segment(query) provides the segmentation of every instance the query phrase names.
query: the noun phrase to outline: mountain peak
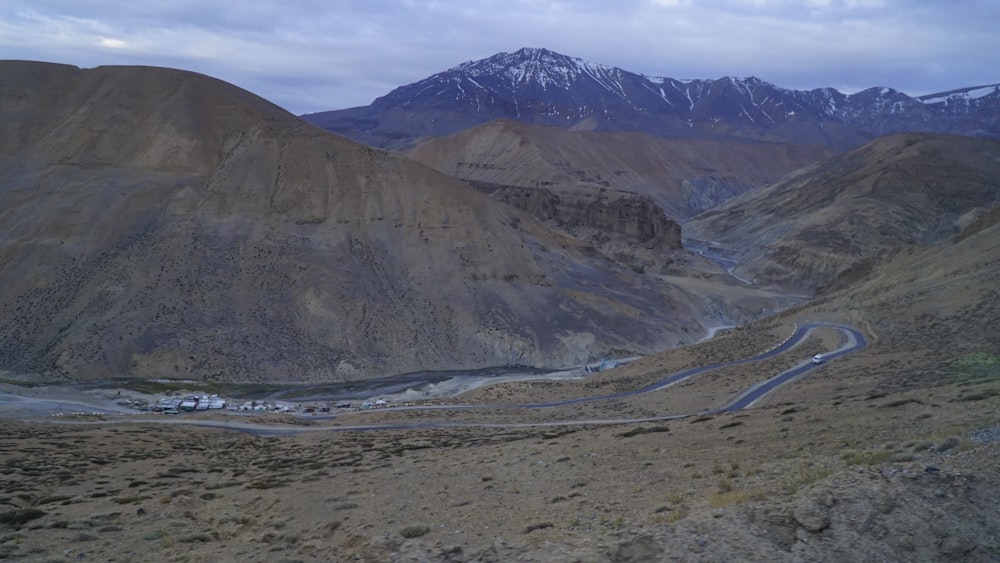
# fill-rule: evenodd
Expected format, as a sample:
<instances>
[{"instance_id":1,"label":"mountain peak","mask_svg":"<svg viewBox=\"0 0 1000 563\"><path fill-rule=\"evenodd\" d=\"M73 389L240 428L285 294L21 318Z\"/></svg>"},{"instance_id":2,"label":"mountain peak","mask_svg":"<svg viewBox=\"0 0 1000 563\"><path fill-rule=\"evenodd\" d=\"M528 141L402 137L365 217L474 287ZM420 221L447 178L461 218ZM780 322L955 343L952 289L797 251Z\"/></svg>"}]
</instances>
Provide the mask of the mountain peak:
<instances>
[{"instance_id":1,"label":"mountain peak","mask_svg":"<svg viewBox=\"0 0 1000 563\"><path fill-rule=\"evenodd\" d=\"M569 87L580 77L586 74L605 74L618 70L613 68L588 62L582 59L567 56L547 49L524 47L512 53L503 52L482 60L466 62L453 68L446 72L450 74L458 73L474 79L478 77L501 77L516 85L538 85L544 88L552 86L559 87Z\"/></svg>"},{"instance_id":2,"label":"mountain peak","mask_svg":"<svg viewBox=\"0 0 1000 563\"><path fill-rule=\"evenodd\" d=\"M370 107L316 114L306 118L323 127L384 148L407 148L419 137L447 135L500 117L578 130L639 131L657 136L679 138L762 140L824 145L844 149L856 147L875 136L904 131L967 133L991 137L1000 134L993 116L1000 105L1000 88L990 86L957 90L916 99L892 88L876 87L848 95L829 87L806 91L785 89L754 76L683 80L645 75L564 55L544 48L525 47L513 52L502 52L481 60L469 61L415 83L398 88L374 101Z\"/></svg>"}]
</instances>

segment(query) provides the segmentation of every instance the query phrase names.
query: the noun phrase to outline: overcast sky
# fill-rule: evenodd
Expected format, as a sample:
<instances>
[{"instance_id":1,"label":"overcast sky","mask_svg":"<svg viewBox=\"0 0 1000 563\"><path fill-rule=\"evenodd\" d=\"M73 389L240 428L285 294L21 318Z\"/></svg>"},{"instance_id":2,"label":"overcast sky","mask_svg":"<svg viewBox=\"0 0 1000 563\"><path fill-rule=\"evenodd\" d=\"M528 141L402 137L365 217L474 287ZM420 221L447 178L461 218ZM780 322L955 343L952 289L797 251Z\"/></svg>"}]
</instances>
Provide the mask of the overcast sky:
<instances>
[{"instance_id":1,"label":"overcast sky","mask_svg":"<svg viewBox=\"0 0 1000 563\"><path fill-rule=\"evenodd\" d=\"M157 65L196 71L235 83L297 114L363 105L401 85L412 83L458 64L525 47L543 47L578 58L649 75L677 78L711 78L753 75L785 88L806 89L830 86L848 94L872 86L889 86L912 95L1000 82L1000 0L277 0L4 0L0 5L0 58L50 61L85 67L113 64Z\"/></svg>"}]
</instances>

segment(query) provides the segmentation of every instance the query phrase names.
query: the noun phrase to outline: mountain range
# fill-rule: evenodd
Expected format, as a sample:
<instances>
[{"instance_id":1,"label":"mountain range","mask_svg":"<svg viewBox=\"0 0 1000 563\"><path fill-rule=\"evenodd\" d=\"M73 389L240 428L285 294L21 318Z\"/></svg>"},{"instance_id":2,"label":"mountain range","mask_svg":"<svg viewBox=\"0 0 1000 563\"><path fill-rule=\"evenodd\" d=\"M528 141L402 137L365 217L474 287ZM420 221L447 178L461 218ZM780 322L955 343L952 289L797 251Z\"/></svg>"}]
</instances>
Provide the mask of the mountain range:
<instances>
[{"instance_id":1,"label":"mountain range","mask_svg":"<svg viewBox=\"0 0 1000 563\"><path fill-rule=\"evenodd\" d=\"M338 117L352 137L400 150L370 147L317 127L242 89L204 75L156 67L78 67L40 62L0 61L0 452L0 559L31 560L96 559L200 560L531 561L791 560L995 561L1000 553L997 461L1000 457L1000 141L996 137L996 86L916 99L880 89L844 97L828 91L763 95L774 87L754 80L678 81L640 77L532 49L459 69L368 112L368 121ZM270 381L304 405L335 405L316 390L344 380L374 399L378 383L355 381L416 371L560 367L633 354L643 357L585 377L491 382L451 400L444 384L398 394L421 402L416 408L337 409L336 417L204 412L173 416L84 414L75 409L144 404L149 389L243 394ZM554 105L496 93L530 83ZM769 391L745 411L724 409L749 390ZM640 101L686 110L645 119Z\"/></svg>"},{"instance_id":2,"label":"mountain range","mask_svg":"<svg viewBox=\"0 0 1000 563\"><path fill-rule=\"evenodd\" d=\"M683 80L648 76L563 55L546 49L524 48L512 53L500 53L483 60L467 62L419 81L395 89L367 106L308 114L301 117L331 131L372 146L403 150L426 138L444 136L500 118L577 130L644 132L653 136L686 139L737 139L819 145L841 150L852 149L878 136L898 132L933 132L997 138L1000 134L1000 84L956 88L945 92L914 97L887 87L874 87L848 95L829 87L805 91L782 88L755 77Z\"/></svg>"},{"instance_id":3,"label":"mountain range","mask_svg":"<svg viewBox=\"0 0 1000 563\"><path fill-rule=\"evenodd\" d=\"M753 321L871 272L884 254L902 246L935 244L990 215L996 204L996 141L936 134L889 136L842 154L829 146L764 141L743 136L666 140L643 132L587 130L501 119L412 146L405 154L368 147L327 132L244 90L203 75L153 67L79 67L4 60L0 68L0 371L75 378L152 377L270 381L337 381L422 370L466 369L513 364L553 367L577 364L610 354L645 354L696 341L717 326ZM546 74L545 88L554 89L556 76L606 83L613 74L583 65L588 74ZM684 236L701 240L714 261L682 248ZM966 106L968 116L993 102L991 93ZM545 51L521 51L544 63L556 55Z\"/></svg>"}]
</instances>

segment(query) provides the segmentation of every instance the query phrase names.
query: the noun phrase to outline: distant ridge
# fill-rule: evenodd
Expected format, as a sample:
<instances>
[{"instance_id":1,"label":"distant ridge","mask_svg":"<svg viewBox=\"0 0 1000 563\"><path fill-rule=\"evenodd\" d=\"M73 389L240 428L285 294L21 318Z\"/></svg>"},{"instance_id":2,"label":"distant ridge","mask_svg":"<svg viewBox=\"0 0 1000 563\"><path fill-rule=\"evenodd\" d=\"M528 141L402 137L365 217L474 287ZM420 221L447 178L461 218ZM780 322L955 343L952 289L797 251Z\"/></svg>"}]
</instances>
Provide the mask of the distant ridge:
<instances>
[{"instance_id":1,"label":"distant ridge","mask_svg":"<svg viewBox=\"0 0 1000 563\"><path fill-rule=\"evenodd\" d=\"M401 86L367 106L315 113L301 116L317 125L373 146L403 150L422 138L446 135L500 118L577 129L642 132L661 137L709 139L737 139L822 145L841 150L856 147L875 137L895 132L933 132L992 137L1000 137L1000 89L969 97L970 88L962 88L936 95L912 97L891 88L874 87L848 96L829 87L805 91L784 89L756 77L682 80L643 75L538 48L524 48L512 53L501 53L485 59L466 62L412 84Z\"/></svg>"}]
</instances>

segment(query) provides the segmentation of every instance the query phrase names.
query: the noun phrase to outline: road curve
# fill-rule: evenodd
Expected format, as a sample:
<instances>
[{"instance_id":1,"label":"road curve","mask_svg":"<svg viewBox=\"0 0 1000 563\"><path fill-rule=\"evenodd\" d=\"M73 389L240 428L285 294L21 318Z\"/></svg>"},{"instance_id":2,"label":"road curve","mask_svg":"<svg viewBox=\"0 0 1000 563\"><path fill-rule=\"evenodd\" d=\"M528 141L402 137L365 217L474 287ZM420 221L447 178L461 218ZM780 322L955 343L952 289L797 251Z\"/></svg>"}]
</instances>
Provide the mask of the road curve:
<instances>
[{"instance_id":1,"label":"road curve","mask_svg":"<svg viewBox=\"0 0 1000 563\"><path fill-rule=\"evenodd\" d=\"M799 377L805 373L823 364L814 364L811 360L807 360L781 373L750 388L729 405L712 412L729 412L743 410L752 406L764 397L779 387ZM824 325L837 328L847 336L848 342L836 350L823 355L824 363L867 347L867 341L862 333L850 327L835 325ZM814 327L823 325L811 325Z\"/></svg>"},{"instance_id":2,"label":"road curve","mask_svg":"<svg viewBox=\"0 0 1000 563\"><path fill-rule=\"evenodd\" d=\"M798 345L816 328L833 328L839 330L846 336L847 342L837 350L824 354L824 364L815 364L807 360L749 388L727 405L717 409L695 413L679 414L640 418L604 419L586 419L552 422L502 423L474 422L427 422L311 427L280 425L267 425L225 420L145 419L130 421L137 423L184 424L241 431L263 436L291 435L309 432L351 432L385 430L404 430L450 428L507 428L629 424L655 422L744 410L751 407L779 387L826 363L867 347L867 341L862 333L851 327L829 323L808 323L798 327L783 343L761 354L747 358L692 368L673 374L659 381L637 389L613 394L539 403L492 405L452 405L401 407L392 410L537 409L561 407L590 402L620 399L660 390L700 374L725 367L760 361L783 354ZM118 419L108 423L122 421Z\"/></svg>"},{"instance_id":3,"label":"road curve","mask_svg":"<svg viewBox=\"0 0 1000 563\"><path fill-rule=\"evenodd\" d=\"M538 409L559 407L597 401L621 399L662 389L706 372L730 366L760 361L783 354L798 345L815 329L824 327L838 329L846 336L847 342L837 350L824 354L824 364L815 364L808 360L753 386L722 408L696 413L667 415L655 417L611 419L586 419L552 422L502 423L450 422L431 422L373 425L356 425L329 427L300 428L261 428L257 425L245 424L238 427L222 422L214 421L206 425L250 432L260 435L284 435L310 431L351 432L379 430L400 430L450 428L501 428L633 424L668 421L695 416L710 415L748 409L781 386L830 361L865 348L868 342L862 333L851 327L829 323L808 323L800 326L781 344L763 353L747 358L692 368L671 375L655 383L633 390L612 394L549 402L499 405L451 405L412 407L421 410L492 409Z\"/></svg>"},{"instance_id":4,"label":"road curve","mask_svg":"<svg viewBox=\"0 0 1000 563\"><path fill-rule=\"evenodd\" d=\"M621 399L662 389L706 372L727 367L765 360L784 353L802 342L811 331L821 327L839 328L856 345L843 347L824 356L829 360L865 347L866 341L861 333L852 328L839 325L820 323L809 323L797 327L791 336L779 345L759 355L742 359L692 368L673 374L662 380L637 389L613 394L542 403L513 405L519 408L550 408L597 401ZM801 371L777 382L760 393L748 406L782 384L802 373L818 366L808 361L807 365L800 365ZM769 384L779 377L784 377L787 371L768 380L764 384ZM739 407L728 410L740 410Z\"/></svg>"}]
</instances>

